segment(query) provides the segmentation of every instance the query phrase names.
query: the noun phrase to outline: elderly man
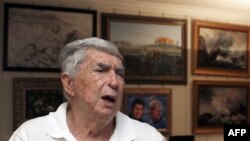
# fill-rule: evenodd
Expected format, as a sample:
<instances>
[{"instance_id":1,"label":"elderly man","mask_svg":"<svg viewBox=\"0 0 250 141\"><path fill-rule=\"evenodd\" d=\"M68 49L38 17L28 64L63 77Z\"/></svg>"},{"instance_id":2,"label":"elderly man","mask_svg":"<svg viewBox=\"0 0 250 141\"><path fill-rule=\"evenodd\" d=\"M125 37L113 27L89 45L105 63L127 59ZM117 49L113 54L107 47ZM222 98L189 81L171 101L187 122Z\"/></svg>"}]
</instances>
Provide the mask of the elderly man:
<instances>
[{"instance_id":1,"label":"elderly man","mask_svg":"<svg viewBox=\"0 0 250 141\"><path fill-rule=\"evenodd\" d=\"M156 99L151 99L149 103L149 114L151 119L150 124L156 128L166 128L167 124L165 119L162 116L163 105L162 104L160 100Z\"/></svg>"},{"instance_id":2,"label":"elderly man","mask_svg":"<svg viewBox=\"0 0 250 141\"><path fill-rule=\"evenodd\" d=\"M82 40L78 40L68 44L63 48L60 54L61 68L61 80L63 85L65 98L67 99L67 102L60 105L56 112L53 112L46 116L33 119L24 123L15 131L9 141L91 141L165 141L164 137L154 128L147 124L134 120L119 112L121 106L124 89L124 80L125 70L122 61L124 61L116 46L107 41L96 38L89 38Z\"/></svg>"}]
</instances>

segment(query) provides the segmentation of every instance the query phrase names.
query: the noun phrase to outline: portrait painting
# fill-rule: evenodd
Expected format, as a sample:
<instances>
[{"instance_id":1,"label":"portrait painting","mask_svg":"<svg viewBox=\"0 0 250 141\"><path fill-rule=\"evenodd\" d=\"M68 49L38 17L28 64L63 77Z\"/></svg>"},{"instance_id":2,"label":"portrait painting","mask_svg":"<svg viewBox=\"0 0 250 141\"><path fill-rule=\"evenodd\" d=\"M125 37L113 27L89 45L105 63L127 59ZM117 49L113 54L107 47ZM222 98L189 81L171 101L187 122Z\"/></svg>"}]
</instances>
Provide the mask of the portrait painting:
<instances>
[{"instance_id":1,"label":"portrait painting","mask_svg":"<svg viewBox=\"0 0 250 141\"><path fill-rule=\"evenodd\" d=\"M6 3L5 2L4 15L4 65L3 69L11 71L55 71L59 72L58 60L58 56L61 49L64 45L72 41L77 39L91 37L96 35L96 11L92 10L79 9L56 7L43 6L22 4Z\"/></svg>"},{"instance_id":2,"label":"portrait painting","mask_svg":"<svg viewBox=\"0 0 250 141\"><path fill-rule=\"evenodd\" d=\"M223 132L223 126L228 124L232 125L247 124L249 123L249 114L248 110L249 104L249 83L241 82L223 82L195 81L194 83L195 87L194 96L195 101L194 102L194 114L195 119L194 124L195 132L200 133L206 133Z\"/></svg>"},{"instance_id":3,"label":"portrait painting","mask_svg":"<svg viewBox=\"0 0 250 141\"><path fill-rule=\"evenodd\" d=\"M220 75L237 76L249 76L249 34L249 30L247 26L233 25L220 23L201 21L194 21L193 23L194 37L193 35L194 49L193 61L194 74Z\"/></svg>"},{"instance_id":4,"label":"portrait painting","mask_svg":"<svg viewBox=\"0 0 250 141\"><path fill-rule=\"evenodd\" d=\"M151 125L160 131L166 133L170 134L171 130L171 90L169 89L163 89L159 90L155 89L137 89L131 88L133 89L126 89L125 92L125 105L124 109L126 114L133 119L143 122L145 122Z\"/></svg>"},{"instance_id":5,"label":"portrait painting","mask_svg":"<svg viewBox=\"0 0 250 141\"><path fill-rule=\"evenodd\" d=\"M103 37L109 40L117 46L124 57L124 62L126 70L126 75L125 79L129 82L148 83L159 83L163 82L167 83L186 84L186 21L184 20L171 19L136 16L123 15L111 14L102 14L103 33Z\"/></svg>"}]
</instances>

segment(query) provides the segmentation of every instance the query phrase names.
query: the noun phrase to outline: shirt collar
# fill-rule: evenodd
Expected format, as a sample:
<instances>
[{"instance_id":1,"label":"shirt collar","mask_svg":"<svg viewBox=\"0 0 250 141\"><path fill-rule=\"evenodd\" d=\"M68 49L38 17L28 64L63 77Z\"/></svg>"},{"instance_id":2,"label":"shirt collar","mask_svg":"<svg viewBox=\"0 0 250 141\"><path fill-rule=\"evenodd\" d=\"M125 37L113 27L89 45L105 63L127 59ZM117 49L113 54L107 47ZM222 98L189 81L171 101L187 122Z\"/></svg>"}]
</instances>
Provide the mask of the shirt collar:
<instances>
[{"instance_id":1,"label":"shirt collar","mask_svg":"<svg viewBox=\"0 0 250 141\"><path fill-rule=\"evenodd\" d=\"M48 121L46 127L46 131L48 135L54 138L68 138L67 135L70 135L70 137L72 141L73 136L69 131L66 119L66 112L68 104L66 101L65 103L61 104L57 110L56 112L51 112L48 117ZM114 132L111 137L110 141L131 141L135 139L136 139L135 128L132 122L129 117L120 112L119 111L116 115L116 126Z\"/></svg>"},{"instance_id":2,"label":"shirt collar","mask_svg":"<svg viewBox=\"0 0 250 141\"><path fill-rule=\"evenodd\" d=\"M135 139L136 139L135 129L134 125L128 116L127 116L120 112L118 112L116 116L116 125L115 130L112 136L111 137L110 141L131 141Z\"/></svg>"},{"instance_id":3,"label":"shirt collar","mask_svg":"<svg viewBox=\"0 0 250 141\"><path fill-rule=\"evenodd\" d=\"M56 112L51 112L48 117L48 121L46 127L46 131L48 135L54 138L65 138L66 134L72 134L69 131L67 124L66 117L66 112L68 104L66 101L65 103L61 104L57 110Z\"/></svg>"}]
</instances>

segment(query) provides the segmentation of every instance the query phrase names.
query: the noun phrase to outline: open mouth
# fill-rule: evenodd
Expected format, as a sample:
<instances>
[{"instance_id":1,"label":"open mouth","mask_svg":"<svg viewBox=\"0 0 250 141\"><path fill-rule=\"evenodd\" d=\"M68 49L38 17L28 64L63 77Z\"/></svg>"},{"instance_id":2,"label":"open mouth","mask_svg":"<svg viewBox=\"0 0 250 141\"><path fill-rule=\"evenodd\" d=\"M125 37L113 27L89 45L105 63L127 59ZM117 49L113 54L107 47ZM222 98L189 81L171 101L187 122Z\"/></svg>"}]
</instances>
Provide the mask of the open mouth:
<instances>
[{"instance_id":1,"label":"open mouth","mask_svg":"<svg viewBox=\"0 0 250 141\"><path fill-rule=\"evenodd\" d=\"M115 97L113 96L103 96L102 98L103 100L111 103L115 103Z\"/></svg>"}]
</instances>

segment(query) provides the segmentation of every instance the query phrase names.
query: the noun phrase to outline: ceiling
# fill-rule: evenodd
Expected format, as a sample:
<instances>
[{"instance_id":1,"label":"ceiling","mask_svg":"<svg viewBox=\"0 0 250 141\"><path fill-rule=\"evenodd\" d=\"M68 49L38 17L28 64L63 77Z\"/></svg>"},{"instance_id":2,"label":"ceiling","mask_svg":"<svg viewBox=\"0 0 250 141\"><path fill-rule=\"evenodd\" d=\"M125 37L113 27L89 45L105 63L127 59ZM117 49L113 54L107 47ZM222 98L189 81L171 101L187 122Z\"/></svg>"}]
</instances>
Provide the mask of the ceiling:
<instances>
[{"instance_id":1,"label":"ceiling","mask_svg":"<svg viewBox=\"0 0 250 141\"><path fill-rule=\"evenodd\" d=\"M238 11L246 12L249 11L250 13L250 0L135 0L138 1L152 2L163 3L173 4L182 5L190 6L201 7L217 9L225 10Z\"/></svg>"}]
</instances>

